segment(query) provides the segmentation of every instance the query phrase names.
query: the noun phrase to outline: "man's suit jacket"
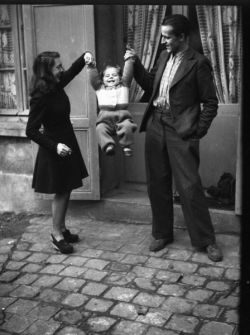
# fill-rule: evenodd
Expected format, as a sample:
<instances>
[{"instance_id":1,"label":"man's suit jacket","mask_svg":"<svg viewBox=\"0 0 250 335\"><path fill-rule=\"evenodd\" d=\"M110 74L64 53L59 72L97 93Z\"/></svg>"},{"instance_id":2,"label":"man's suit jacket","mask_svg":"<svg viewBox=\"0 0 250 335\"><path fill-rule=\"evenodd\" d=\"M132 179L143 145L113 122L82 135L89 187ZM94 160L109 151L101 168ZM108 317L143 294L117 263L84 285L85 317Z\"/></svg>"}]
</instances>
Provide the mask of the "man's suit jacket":
<instances>
[{"instance_id":1,"label":"man's suit jacket","mask_svg":"<svg viewBox=\"0 0 250 335\"><path fill-rule=\"evenodd\" d=\"M197 138L203 137L207 132L213 119L217 115L218 102L213 81L212 70L209 60L204 56L189 47L174 77L170 87L169 96L169 102L171 107L171 111L173 115L173 125L177 132L183 139L192 137ZM151 94L150 99L142 120L140 131L145 131L149 119L152 113L153 101L156 97L159 89L161 78L170 55L165 49L160 55L158 60L151 72L147 72L137 57L134 64L134 76L139 85L147 92ZM200 107L203 103L203 108Z\"/></svg>"}]
</instances>

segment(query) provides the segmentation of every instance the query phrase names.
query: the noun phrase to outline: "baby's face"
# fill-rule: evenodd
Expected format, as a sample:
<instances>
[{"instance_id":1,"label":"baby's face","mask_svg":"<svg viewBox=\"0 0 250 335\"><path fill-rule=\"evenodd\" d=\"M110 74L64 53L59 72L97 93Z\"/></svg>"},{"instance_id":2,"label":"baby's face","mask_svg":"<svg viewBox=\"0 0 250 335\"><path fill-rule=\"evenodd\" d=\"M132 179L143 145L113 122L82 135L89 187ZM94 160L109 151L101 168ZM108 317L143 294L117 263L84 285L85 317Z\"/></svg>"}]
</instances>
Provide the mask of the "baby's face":
<instances>
[{"instance_id":1,"label":"baby's face","mask_svg":"<svg viewBox=\"0 0 250 335\"><path fill-rule=\"evenodd\" d=\"M112 87L117 86L120 82L120 77L117 69L113 67L110 67L105 70L103 77L103 82L105 86Z\"/></svg>"}]
</instances>

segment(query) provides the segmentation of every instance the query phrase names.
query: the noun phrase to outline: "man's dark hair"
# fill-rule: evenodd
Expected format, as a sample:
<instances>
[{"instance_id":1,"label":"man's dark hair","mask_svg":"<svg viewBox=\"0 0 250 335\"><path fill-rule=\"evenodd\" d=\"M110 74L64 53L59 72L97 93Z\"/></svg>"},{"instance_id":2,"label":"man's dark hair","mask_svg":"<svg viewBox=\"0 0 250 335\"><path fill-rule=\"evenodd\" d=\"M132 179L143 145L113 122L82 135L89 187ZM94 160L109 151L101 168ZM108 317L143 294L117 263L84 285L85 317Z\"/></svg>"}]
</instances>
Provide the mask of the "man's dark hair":
<instances>
[{"instance_id":1,"label":"man's dark hair","mask_svg":"<svg viewBox=\"0 0 250 335\"><path fill-rule=\"evenodd\" d=\"M178 14L173 14L175 15L166 16L163 21L161 26L165 26L169 25L173 27L173 33L175 36L179 36L183 33L185 37L189 36L191 27L190 21L184 15Z\"/></svg>"}]
</instances>

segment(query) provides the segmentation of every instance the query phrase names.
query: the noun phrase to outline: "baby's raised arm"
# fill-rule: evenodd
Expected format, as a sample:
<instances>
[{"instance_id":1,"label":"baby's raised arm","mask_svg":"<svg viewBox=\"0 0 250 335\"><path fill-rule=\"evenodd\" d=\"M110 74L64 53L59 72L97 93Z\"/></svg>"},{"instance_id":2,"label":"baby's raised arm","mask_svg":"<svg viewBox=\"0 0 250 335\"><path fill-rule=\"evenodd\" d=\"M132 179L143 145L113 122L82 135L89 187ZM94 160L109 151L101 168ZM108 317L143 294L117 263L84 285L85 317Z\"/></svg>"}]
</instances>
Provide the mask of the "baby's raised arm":
<instances>
[{"instance_id":1,"label":"baby's raised arm","mask_svg":"<svg viewBox=\"0 0 250 335\"><path fill-rule=\"evenodd\" d=\"M130 87L133 77L134 63L134 59L132 58L127 58L129 59L125 60L124 69L123 67L122 82L124 86Z\"/></svg>"},{"instance_id":2,"label":"baby's raised arm","mask_svg":"<svg viewBox=\"0 0 250 335\"><path fill-rule=\"evenodd\" d=\"M96 63L93 56L90 52L87 52L85 55L85 64L86 62L87 71L89 75L89 79L90 83L94 90L98 90L101 86L102 85L102 81L99 73L96 67Z\"/></svg>"}]
</instances>

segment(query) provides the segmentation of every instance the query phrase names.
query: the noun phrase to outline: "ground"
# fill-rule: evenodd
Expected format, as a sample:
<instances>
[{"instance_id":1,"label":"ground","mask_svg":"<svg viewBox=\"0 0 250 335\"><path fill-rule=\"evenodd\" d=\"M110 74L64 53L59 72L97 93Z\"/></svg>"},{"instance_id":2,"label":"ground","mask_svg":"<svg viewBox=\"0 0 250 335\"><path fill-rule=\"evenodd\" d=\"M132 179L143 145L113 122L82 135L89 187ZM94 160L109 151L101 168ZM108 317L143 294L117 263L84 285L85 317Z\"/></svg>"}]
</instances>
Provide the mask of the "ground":
<instances>
[{"instance_id":1,"label":"ground","mask_svg":"<svg viewBox=\"0 0 250 335\"><path fill-rule=\"evenodd\" d=\"M17 238L21 236L25 229L29 224L29 220L34 217L35 217L39 216L34 214L28 213L24 213L26 212L16 214L13 212L2 212L4 213L0 213L0 239L12 237Z\"/></svg>"},{"instance_id":2,"label":"ground","mask_svg":"<svg viewBox=\"0 0 250 335\"><path fill-rule=\"evenodd\" d=\"M80 236L80 242L75 244L75 252L71 255L62 255L55 251L49 238L52 225L51 216L40 216L28 213L2 213L0 217L0 335L170 335L238 335L239 263L239 235L233 234L217 233L217 238L224 254L224 262L212 263L204 253L197 252L192 248L186 229L175 229L175 241L157 253L149 252L151 225L104 221L78 215L68 217L67 226Z\"/></svg>"}]
</instances>

